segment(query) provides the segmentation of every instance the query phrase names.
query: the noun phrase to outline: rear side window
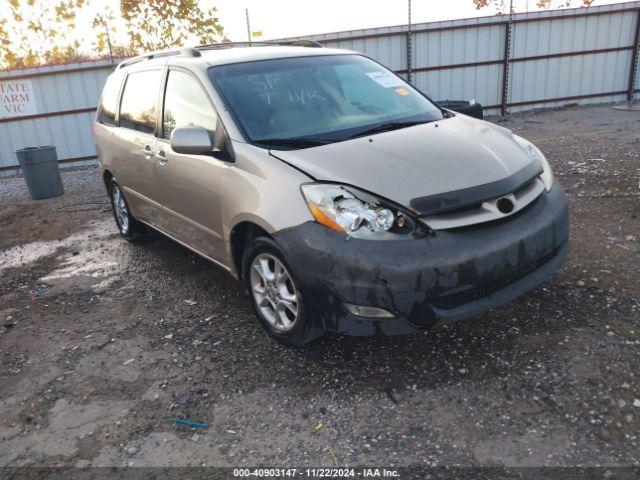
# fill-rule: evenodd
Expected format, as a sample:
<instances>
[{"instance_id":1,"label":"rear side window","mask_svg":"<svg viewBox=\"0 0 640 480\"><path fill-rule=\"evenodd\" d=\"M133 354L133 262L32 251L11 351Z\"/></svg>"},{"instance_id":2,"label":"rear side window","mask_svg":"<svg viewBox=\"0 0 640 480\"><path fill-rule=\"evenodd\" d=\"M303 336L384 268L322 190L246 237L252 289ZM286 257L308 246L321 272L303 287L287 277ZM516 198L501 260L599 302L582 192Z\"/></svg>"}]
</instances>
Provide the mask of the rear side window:
<instances>
[{"instance_id":1,"label":"rear side window","mask_svg":"<svg viewBox=\"0 0 640 480\"><path fill-rule=\"evenodd\" d=\"M146 133L153 134L155 130L156 116L156 109L161 79L161 74L160 70L153 70L149 71L137 72L128 75L122 96L120 111L119 123L120 127L127 128Z\"/></svg>"},{"instance_id":2,"label":"rear side window","mask_svg":"<svg viewBox=\"0 0 640 480\"><path fill-rule=\"evenodd\" d=\"M191 75L181 71L173 70L169 72L166 90L163 119L163 138L169 139L173 130L178 127L191 126L199 126L205 128L209 133L213 143L217 121L217 116L207 95L198 81Z\"/></svg>"},{"instance_id":3,"label":"rear side window","mask_svg":"<svg viewBox=\"0 0 640 480\"><path fill-rule=\"evenodd\" d=\"M98 112L97 121L100 123L111 125L115 125L115 118L116 114L118 97L122 79L122 74L115 73L108 77L103 90L101 101Z\"/></svg>"}]
</instances>

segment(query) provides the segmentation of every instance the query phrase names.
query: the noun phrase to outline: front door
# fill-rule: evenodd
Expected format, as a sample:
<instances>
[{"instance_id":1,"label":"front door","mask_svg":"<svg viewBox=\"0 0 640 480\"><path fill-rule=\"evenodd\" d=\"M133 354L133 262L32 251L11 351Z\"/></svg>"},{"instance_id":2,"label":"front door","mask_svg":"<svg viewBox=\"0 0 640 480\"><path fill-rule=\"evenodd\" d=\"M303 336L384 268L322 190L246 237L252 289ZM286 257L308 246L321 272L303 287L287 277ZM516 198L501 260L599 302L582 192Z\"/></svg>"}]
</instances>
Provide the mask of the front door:
<instances>
[{"instance_id":1,"label":"front door","mask_svg":"<svg viewBox=\"0 0 640 480\"><path fill-rule=\"evenodd\" d=\"M186 71L170 69L168 73L163 109L161 137L156 146L158 181L163 209L162 229L177 239L215 260L224 261L224 247L220 209L219 187L233 167L229 164L210 155L187 155L173 152L169 141L174 128L188 126L201 126L209 132L213 142L217 125L217 114L207 94L198 79Z\"/></svg>"}]
</instances>

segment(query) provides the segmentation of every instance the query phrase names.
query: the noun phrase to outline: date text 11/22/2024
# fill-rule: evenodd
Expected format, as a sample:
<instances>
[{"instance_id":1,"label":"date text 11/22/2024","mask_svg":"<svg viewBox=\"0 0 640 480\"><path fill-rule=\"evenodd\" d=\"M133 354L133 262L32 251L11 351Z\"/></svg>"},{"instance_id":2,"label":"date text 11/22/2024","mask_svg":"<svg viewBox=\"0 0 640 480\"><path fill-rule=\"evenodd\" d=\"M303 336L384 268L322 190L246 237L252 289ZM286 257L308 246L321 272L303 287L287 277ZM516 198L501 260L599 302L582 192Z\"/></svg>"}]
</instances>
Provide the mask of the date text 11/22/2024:
<instances>
[{"instance_id":1,"label":"date text 11/22/2024","mask_svg":"<svg viewBox=\"0 0 640 480\"><path fill-rule=\"evenodd\" d=\"M292 468L262 468L252 469L242 468L233 470L233 476L237 477L276 478L280 477L289 478L385 478L399 478L399 473L397 470L382 468L363 468L359 469L347 468L308 468L304 469Z\"/></svg>"}]
</instances>

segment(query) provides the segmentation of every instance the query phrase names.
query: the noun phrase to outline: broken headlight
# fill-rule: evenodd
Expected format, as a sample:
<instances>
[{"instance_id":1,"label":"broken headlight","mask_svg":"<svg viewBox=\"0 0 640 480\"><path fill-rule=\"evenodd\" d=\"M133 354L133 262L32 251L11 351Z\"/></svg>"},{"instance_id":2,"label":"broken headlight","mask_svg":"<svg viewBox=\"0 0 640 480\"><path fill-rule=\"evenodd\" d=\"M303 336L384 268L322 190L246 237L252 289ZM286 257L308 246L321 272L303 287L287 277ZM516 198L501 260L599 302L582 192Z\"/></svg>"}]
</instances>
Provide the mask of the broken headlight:
<instances>
[{"instance_id":1,"label":"broken headlight","mask_svg":"<svg viewBox=\"0 0 640 480\"><path fill-rule=\"evenodd\" d=\"M315 220L326 227L349 236L375 240L398 239L398 235L410 237L416 232L416 223L406 214L387 202L372 195L349 186L334 184L315 183L302 185L301 190Z\"/></svg>"},{"instance_id":2,"label":"broken headlight","mask_svg":"<svg viewBox=\"0 0 640 480\"><path fill-rule=\"evenodd\" d=\"M536 160L541 164L543 171L540 177L545 187L546 191L550 191L553 185L554 177L550 166L543 153L533 144L520 136L514 134L513 136L515 140L531 159Z\"/></svg>"}]
</instances>

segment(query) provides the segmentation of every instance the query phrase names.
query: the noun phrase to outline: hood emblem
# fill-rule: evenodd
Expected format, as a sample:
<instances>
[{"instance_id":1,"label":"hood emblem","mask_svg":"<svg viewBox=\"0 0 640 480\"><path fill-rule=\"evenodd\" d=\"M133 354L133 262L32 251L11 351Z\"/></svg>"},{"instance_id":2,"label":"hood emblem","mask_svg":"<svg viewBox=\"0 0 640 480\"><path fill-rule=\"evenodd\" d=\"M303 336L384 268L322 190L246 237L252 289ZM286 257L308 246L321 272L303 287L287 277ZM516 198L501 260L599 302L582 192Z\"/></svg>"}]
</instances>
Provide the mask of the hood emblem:
<instances>
[{"instance_id":1,"label":"hood emblem","mask_svg":"<svg viewBox=\"0 0 640 480\"><path fill-rule=\"evenodd\" d=\"M504 214L508 214L512 212L513 211L515 206L512 200L508 198L501 198L497 201L496 205L499 211Z\"/></svg>"}]
</instances>

